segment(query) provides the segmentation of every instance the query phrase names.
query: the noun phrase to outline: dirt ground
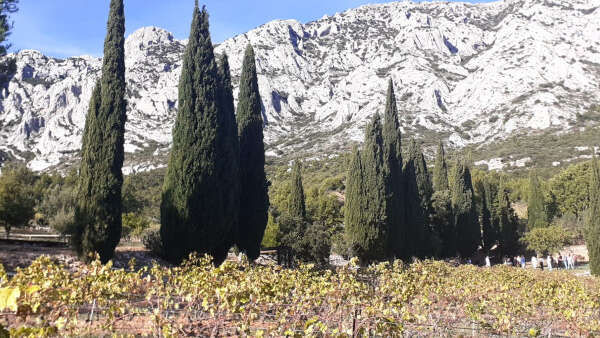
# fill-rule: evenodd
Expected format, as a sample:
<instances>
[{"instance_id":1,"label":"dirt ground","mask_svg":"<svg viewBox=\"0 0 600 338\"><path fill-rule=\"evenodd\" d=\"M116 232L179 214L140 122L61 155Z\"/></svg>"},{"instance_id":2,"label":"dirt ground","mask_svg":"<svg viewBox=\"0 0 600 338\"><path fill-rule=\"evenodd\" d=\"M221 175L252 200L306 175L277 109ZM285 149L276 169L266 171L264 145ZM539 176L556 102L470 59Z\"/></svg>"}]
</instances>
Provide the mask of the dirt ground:
<instances>
[{"instance_id":1,"label":"dirt ground","mask_svg":"<svg viewBox=\"0 0 600 338\"><path fill-rule=\"evenodd\" d=\"M0 262L4 267L7 272L15 272L16 268L23 268L29 266L34 260L43 255L49 256L73 270L77 269L82 263L78 260L74 251L67 247L50 247L37 244L17 244L0 242ZM128 246L121 246L117 248L113 264L117 268L126 268L131 258L135 258L137 267L146 266L151 266L155 260L162 265L167 265L169 264L151 256L149 252L142 247Z\"/></svg>"}]
</instances>

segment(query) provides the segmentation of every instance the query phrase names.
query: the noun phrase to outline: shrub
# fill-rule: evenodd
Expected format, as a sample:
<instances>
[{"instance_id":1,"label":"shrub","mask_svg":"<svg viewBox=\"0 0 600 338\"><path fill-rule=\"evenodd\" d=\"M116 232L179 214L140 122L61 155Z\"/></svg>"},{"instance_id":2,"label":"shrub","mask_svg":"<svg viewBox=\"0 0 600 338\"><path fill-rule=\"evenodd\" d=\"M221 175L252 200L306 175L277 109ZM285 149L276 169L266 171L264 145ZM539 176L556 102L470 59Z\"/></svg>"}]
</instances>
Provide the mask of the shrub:
<instances>
[{"instance_id":1,"label":"shrub","mask_svg":"<svg viewBox=\"0 0 600 338\"><path fill-rule=\"evenodd\" d=\"M144 231L148 228L150 224L147 219L142 216L131 213L127 213L122 215L122 233L121 237L128 240L132 237L140 237Z\"/></svg>"},{"instance_id":2,"label":"shrub","mask_svg":"<svg viewBox=\"0 0 600 338\"><path fill-rule=\"evenodd\" d=\"M539 228L535 228L525 234L520 240L525 244L526 244L528 249L542 255L557 253L572 242L572 238L565 229L556 225Z\"/></svg>"},{"instance_id":3,"label":"shrub","mask_svg":"<svg viewBox=\"0 0 600 338\"><path fill-rule=\"evenodd\" d=\"M152 254L158 257L164 257L164 251L161 239L160 232L158 227L152 227L154 228L147 229L143 232L142 237L142 242L145 248L149 250Z\"/></svg>"},{"instance_id":4,"label":"shrub","mask_svg":"<svg viewBox=\"0 0 600 338\"><path fill-rule=\"evenodd\" d=\"M63 208L57 212L50 218L49 223L52 228L60 234L64 236L73 234L75 230L74 213L73 209L67 209Z\"/></svg>"}]
</instances>

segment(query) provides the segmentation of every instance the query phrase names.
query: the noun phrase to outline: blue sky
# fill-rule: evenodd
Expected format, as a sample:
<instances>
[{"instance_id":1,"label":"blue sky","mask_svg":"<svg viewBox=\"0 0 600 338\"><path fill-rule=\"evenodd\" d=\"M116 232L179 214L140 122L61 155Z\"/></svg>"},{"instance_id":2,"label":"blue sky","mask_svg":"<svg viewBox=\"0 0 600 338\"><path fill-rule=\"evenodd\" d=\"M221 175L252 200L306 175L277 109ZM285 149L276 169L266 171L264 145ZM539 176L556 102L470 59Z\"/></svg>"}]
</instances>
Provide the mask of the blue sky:
<instances>
[{"instance_id":1,"label":"blue sky","mask_svg":"<svg viewBox=\"0 0 600 338\"><path fill-rule=\"evenodd\" d=\"M19 12L13 15L15 27L13 33L9 38L13 46L12 51L23 49L37 49L50 56L62 57L86 54L97 56L101 55L105 31L109 0L22 0ZM219 42L252 29L274 19L294 19L304 22L315 20L326 14L330 15L365 4L390 2L379 0L305 0L299 1L279 0L201 0L207 7L211 16L211 31L213 42ZM172 32L178 40L187 38L194 0L125 0L127 35L143 26L157 26ZM468 2L488 2L489 0L472 0Z\"/></svg>"}]
</instances>

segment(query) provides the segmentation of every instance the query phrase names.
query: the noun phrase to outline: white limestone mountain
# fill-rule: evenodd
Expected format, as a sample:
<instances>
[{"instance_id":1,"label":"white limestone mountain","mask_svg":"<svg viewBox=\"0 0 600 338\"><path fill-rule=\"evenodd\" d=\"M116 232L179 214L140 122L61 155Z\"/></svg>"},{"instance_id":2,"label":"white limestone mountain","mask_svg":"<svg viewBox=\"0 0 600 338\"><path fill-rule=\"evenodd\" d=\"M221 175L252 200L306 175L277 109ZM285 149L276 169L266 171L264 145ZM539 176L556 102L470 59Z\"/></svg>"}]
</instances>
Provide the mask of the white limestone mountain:
<instances>
[{"instance_id":1,"label":"white limestone mountain","mask_svg":"<svg viewBox=\"0 0 600 338\"><path fill-rule=\"evenodd\" d=\"M486 4L397 2L379 5L367 5L305 24L292 20L274 21L225 41L216 48L217 53L228 52L235 86L238 81L244 49L249 42L255 47L266 126L267 155L271 156L306 155L328 155L348 148L350 144L361 140L363 127L372 115L383 110L388 77L395 80L403 131L422 138L443 137L456 147L472 144L486 144L520 132L573 126L579 117L600 101L600 0L505 0ZM26 50L8 57L16 57L16 70L7 84L0 84L0 157L23 159L35 170L43 170L76 161L89 98L100 72L101 60L86 56L62 60L49 58L36 51ZM148 26L135 32L126 41L128 120L126 130L127 172L165 166L177 106L177 88L185 42L177 40L168 31Z\"/></svg>"}]
</instances>

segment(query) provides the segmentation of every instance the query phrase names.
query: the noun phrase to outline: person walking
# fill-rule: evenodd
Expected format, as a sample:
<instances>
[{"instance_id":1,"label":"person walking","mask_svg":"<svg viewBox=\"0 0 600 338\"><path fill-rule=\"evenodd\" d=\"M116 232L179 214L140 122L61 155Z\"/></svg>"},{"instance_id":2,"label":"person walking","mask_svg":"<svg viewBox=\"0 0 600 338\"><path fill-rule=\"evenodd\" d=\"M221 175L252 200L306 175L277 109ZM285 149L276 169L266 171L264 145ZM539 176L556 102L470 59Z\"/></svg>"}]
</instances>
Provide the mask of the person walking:
<instances>
[{"instance_id":1,"label":"person walking","mask_svg":"<svg viewBox=\"0 0 600 338\"><path fill-rule=\"evenodd\" d=\"M522 268L526 268L526 260L524 255L522 256L520 256L520 263Z\"/></svg>"},{"instance_id":2,"label":"person walking","mask_svg":"<svg viewBox=\"0 0 600 338\"><path fill-rule=\"evenodd\" d=\"M569 254L567 254L564 258L563 265L564 263L564 267L566 270L569 269Z\"/></svg>"},{"instance_id":3,"label":"person walking","mask_svg":"<svg viewBox=\"0 0 600 338\"><path fill-rule=\"evenodd\" d=\"M536 256L532 256L531 261L532 267L533 269L537 269L538 267L538 261Z\"/></svg>"},{"instance_id":4,"label":"person walking","mask_svg":"<svg viewBox=\"0 0 600 338\"><path fill-rule=\"evenodd\" d=\"M557 269L561 269L561 267L563 264L563 258L561 254L559 254L557 264Z\"/></svg>"},{"instance_id":5,"label":"person walking","mask_svg":"<svg viewBox=\"0 0 600 338\"><path fill-rule=\"evenodd\" d=\"M542 272L544 269L544 261L542 257L540 257L538 261L539 266Z\"/></svg>"},{"instance_id":6,"label":"person walking","mask_svg":"<svg viewBox=\"0 0 600 338\"><path fill-rule=\"evenodd\" d=\"M549 255L547 257L547 266L549 271L552 271L553 267L553 264L552 257L553 256Z\"/></svg>"},{"instance_id":7,"label":"person walking","mask_svg":"<svg viewBox=\"0 0 600 338\"><path fill-rule=\"evenodd\" d=\"M491 264L489 256L487 256L486 255L485 260L486 267L491 267Z\"/></svg>"}]
</instances>

